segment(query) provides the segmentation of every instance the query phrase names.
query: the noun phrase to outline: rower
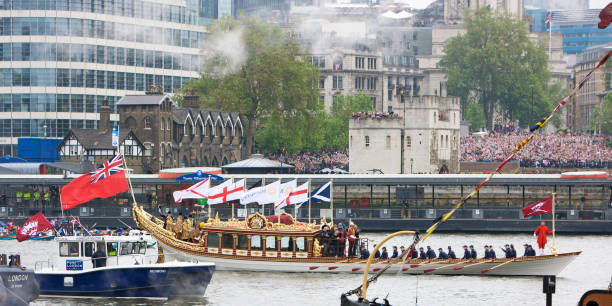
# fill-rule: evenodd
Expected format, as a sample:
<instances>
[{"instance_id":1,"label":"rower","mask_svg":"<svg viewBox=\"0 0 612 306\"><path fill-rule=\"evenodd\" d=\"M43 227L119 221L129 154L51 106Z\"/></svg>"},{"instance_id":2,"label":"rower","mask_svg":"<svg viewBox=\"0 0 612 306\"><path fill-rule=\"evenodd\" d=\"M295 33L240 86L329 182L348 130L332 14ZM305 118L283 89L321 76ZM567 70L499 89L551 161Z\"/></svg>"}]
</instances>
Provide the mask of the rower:
<instances>
[{"instance_id":1,"label":"rower","mask_svg":"<svg viewBox=\"0 0 612 306\"><path fill-rule=\"evenodd\" d=\"M463 255L462 259L471 259L471 253L468 249L467 245L465 245L463 246L464 252L464 257Z\"/></svg>"},{"instance_id":2,"label":"rower","mask_svg":"<svg viewBox=\"0 0 612 306\"><path fill-rule=\"evenodd\" d=\"M435 259L437 257L434 250L432 250L430 246L427 246L427 258L430 259Z\"/></svg>"},{"instance_id":3,"label":"rower","mask_svg":"<svg viewBox=\"0 0 612 306\"><path fill-rule=\"evenodd\" d=\"M469 246L470 250L470 255L471 259L477 259L477 252L475 250L473 245L471 245Z\"/></svg>"},{"instance_id":4,"label":"rower","mask_svg":"<svg viewBox=\"0 0 612 306\"><path fill-rule=\"evenodd\" d=\"M454 251L451 248L451 246L448 246L448 257L451 259L456 259L456 255Z\"/></svg>"},{"instance_id":5,"label":"rower","mask_svg":"<svg viewBox=\"0 0 612 306\"><path fill-rule=\"evenodd\" d=\"M419 250L419 259L427 259L427 255L424 251L422 247L420 247Z\"/></svg>"},{"instance_id":6,"label":"rower","mask_svg":"<svg viewBox=\"0 0 612 306\"><path fill-rule=\"evenodd\" d=\"M442 248L439 248L438 251L439 252L438 259L448 259L449 257L446 252L444 252Z\"/></svg>"}]
</instances>

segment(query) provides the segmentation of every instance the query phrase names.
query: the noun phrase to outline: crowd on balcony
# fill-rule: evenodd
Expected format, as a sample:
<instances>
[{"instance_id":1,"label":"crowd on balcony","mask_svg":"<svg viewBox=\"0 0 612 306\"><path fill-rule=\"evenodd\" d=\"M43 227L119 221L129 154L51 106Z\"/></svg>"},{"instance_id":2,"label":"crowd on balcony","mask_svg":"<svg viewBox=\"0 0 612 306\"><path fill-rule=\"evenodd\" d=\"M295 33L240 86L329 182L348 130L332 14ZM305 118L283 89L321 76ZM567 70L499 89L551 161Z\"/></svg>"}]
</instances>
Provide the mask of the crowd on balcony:
<instances>
[{"instance_id":1,"label":"crowd on balcony","mask_svg":"<svg viewBox=\"0 0 612 306\"><path fill-rule=\"evenodd\" d=\"M323 169L327 168L331 170L337 169L348 170L348 150L341 150L323 149L319 152L308 152L292 154L269 154L267 158L289 164L295 166L294 173L303 174L320 173Z\"/></svg>"},{"instance_id":2,"label":"crowd on balcony","mask_svg":"<svg viewBox=\"0 0 612 306\"><path fill-rule=\"evenodd\" d=\"M556 133L558 134L539 134L527 145L522 149L518 155L521 167L550 168L607 168L612 167L612 147L605 146L610 140L601 135L573 134ZM515 147L528 136L527 132L511 125L498 126L496 130L484 135L461 137L461 160L471 162L501 162L508 156Z\"/></svg>"}]
</instances>

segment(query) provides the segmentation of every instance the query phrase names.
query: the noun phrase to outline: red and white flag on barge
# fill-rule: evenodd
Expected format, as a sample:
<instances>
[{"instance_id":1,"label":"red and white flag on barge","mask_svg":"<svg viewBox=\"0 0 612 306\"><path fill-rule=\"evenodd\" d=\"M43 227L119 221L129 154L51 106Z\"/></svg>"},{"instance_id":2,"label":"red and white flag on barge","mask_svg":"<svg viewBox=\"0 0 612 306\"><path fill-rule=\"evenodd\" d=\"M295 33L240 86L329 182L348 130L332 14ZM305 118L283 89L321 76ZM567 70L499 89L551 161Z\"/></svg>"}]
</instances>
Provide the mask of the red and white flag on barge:
<instances>
[{"instance_id":1,"label":"red and white flag on barge","mask_svg":"<svg viewBox=\"0 0 612 306\"><path fill-rule=\"evenodd\" d=\"M539 201L529 205L523 208L523 214L525 218L541 214L552 214L553 210L553 196L550 197Z\"/></svg>"},{"instance_id":2,"label":"red and white flag on barge","mask_svg":"<svg viewBox=\"0 0 612 306\"><path fill-rule=\"evenodd\" d=\"M243 179L235 182L231 179L211 189L208 194L208 204L211 205L215 204L219 204L231 201L238 200L243 196L244 192L245 180Z\"/></svg>"},{"instance_id":3,"label":"red and white flag on barge","mask_svg":"<svg viewBox=\"0 0 612 306\"><path fill-rule=\"evenodd\" d=\"M41 212L39 212L33 216L22 226L17 230L16 235L17 241L21 242L29 238L37 236L41 233L48 230L53 228L49 221L45 218Z\"/></svg>"}]
</instances>

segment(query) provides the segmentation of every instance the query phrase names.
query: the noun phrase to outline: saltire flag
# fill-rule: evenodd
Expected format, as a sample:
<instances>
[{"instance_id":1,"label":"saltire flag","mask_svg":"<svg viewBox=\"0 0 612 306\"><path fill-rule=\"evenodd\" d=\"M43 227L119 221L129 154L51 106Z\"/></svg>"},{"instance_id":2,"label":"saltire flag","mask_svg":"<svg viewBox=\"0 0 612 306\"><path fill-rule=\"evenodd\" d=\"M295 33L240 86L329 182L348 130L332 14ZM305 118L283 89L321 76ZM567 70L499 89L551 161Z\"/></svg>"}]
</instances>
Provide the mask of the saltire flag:
<instances>
[{"instance_id":1,"label":"saltire flag","mask_svg":"<svg viewBox=\"0 0 612 306\"><path fill-rule=\"evenodd\" d=\"M252 188L246 192L244 194L240 199L240 204L245 205L251 203L256 202L260 205L275 203L278 199L280 194L280 180L273 183L260 187Z\"/></svg>"},{"instance_id":2,"label":"saltire flag","mask_svg":"<svg viewBox=\"0 0 612 306\"><path fill-rule=\"evenodd\" d=\"M277 209L281 208L287 205L286 203L285 203L291 192L292 192L296 189L297 185L297 181L295 178L294 180L284 183L280 184L280 188L279 197L274 203L274 208Z\"/></svg>"},{"instance_id":3,"label":"saltire flag","mask_svg":"<svg viewBox=\"0 0 612 306\"><path fill-rule=\"evenodd\" d=\"M207 204L210 205L219 204L224 203L229 192L228 188L233 184L233 181L234 180L230 179L216 186L211 188L208 192L207 197Z\"/></svg>"},{"instance_id":4,"label":"saltire flag","mask_svg":"<svg viewBox=\"0 0 612 306\"><path fill-rule=\"evenodd\" d=\"M318 203L330 202L331 188L331 182L329 182L315 190L311 192L311 204ZM307 198L306 201L305 201L300 204L298 204L298 207L306 203L307 202Z\"/></svg>"},{"instance_id":5,"label":"saltire flag","mask_svg":"<svg viewBox=\"0 0 612 306\"><path fill-rule=\"evenodd\" d=\"M82 175L60 189L60 200L62 210L70 209L75 207L80 204L90 201L97 198L108 198L129 189L128 183L125 176L122 155L118 154L101 165L96 171Z\"/></svg>"},{"instance_id":6,"label":"saltire flag","mask_svg":"<svg viewBox=\"0 0 612 306\"><path fill-rule=\"evenodd\" d=\"M210 179L205 179L207 180L202 181L191 186L186 189L173 192L173 196L176 204L180 202L184 199L197 199L206 198L208 194L210 187Z\"/></svg>"},{"instance_id":7,"label":"saltire flag","mask_svg":"<svg viewBox=\"0 0 612 306\"><path fill-rule=\"evenodd\" d=\"M23 226L22 226L17 230L16 235L18 242L21 242L29 238L34 237L43 232L53 228L53 227L40 211L33 216L25 222Z\"/></svg>"},{"instance_id":8,"label":"saltire flag","mask_svg":"<svg viewBox=\"0 0 612 306\"><path fill-rule=\"evenodd\" d=\"M523 215L525 218L541 214L552 214L553 204L553 196L551 196L543 200L538 201L527 206L523 208Z\"/></svg>"}]
</instances>

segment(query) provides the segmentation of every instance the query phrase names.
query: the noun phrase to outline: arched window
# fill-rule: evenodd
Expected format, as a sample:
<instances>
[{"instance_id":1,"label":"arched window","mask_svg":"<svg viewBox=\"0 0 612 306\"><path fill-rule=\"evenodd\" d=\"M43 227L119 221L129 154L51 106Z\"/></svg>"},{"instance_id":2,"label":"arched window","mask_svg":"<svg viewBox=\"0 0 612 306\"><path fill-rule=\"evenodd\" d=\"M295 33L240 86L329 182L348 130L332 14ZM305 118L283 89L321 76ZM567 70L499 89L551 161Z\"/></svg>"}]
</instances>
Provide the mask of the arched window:
<instances>
[{"instance_id":1,"label":"arched window","mask_svg":"<svg viewBox=\"0 0 612 306\"><path fill-rule=\"evenodd\" d=\"M368 147L370 146L370 140L369 136L365 136L365 146Z\"/></svg>"},{"instance_id":2,"label":"arched window","mask_svg":"<svg viewBox=\"0 0 612 306\"><path fill-rule=\"evenodd\" d=\"M411 148L411 136L406 136L406 146L407 148Z\"/></svg>"},{"instance_id":3,"label":"arched window","mask_svg":"<svg viewBox=\"0 0 612 306\"><path fill-rule=\"evenodd\" d=\"M145 117L144 122L144 128L147 129L151 129L151 121L150 117L146 116L148 117Z\"/></svg>"}]
</instances>

